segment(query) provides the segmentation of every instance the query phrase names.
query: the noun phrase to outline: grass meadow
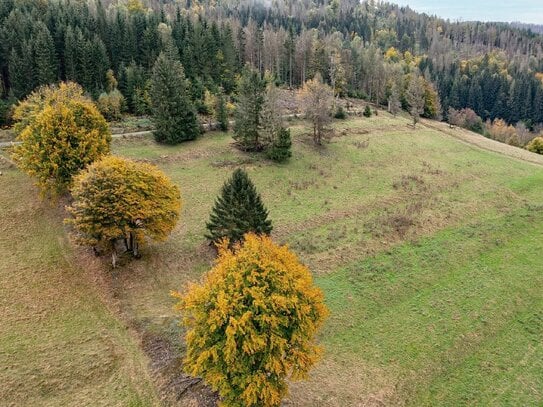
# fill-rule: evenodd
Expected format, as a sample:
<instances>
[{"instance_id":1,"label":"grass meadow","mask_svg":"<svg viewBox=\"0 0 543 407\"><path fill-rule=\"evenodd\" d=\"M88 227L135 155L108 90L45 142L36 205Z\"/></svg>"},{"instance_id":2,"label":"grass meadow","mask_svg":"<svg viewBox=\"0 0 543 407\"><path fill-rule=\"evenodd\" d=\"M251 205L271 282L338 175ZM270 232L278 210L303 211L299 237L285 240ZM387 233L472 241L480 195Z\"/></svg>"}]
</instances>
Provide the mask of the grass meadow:
<instances>
[{"instance_id":1,"label":"grass meadow","mask_svg":"<svg viewBox=\"0 0 543 407\"><path fill-rule=\"evenodd\" d=\"M196 141L173 147L157 145L151 138L115 139L114 154L157 164L182 190L183 207L180 223L167 242L145 246L142 258L111 271L105 259L95 259L87 250L73 247L68 238L61 209L40 201L29 179L13 168L5 168L0 179L0 290L1 294L0 364L9 368L0 372L0 398L13 405L85 405L87 400L100 400L95 405L152 405L160 402L189 406L203 403L202 389L186 391L186 380L171 379L179 368L184 344L170 293L199 278L212 265L214 254L204 238L205 224L220 187L238 165L245 168L261 193L274 225L273 238L289 245L313 271L316 282L324 291L331 314L318 338L326 353L307 381L294 383L285 405L303 406L410 405L416 406L503 405L541 405L543 399L543 166L473 145L449 133L456 131L422 124L413 130L408 119L380 112L378 116L334 122L336 137L320 149L312 145L306 122L294 120L290 123L294 141L291 161L280 165L235 149L230 134L208 133Z\"/></svg>"}]
</instances>

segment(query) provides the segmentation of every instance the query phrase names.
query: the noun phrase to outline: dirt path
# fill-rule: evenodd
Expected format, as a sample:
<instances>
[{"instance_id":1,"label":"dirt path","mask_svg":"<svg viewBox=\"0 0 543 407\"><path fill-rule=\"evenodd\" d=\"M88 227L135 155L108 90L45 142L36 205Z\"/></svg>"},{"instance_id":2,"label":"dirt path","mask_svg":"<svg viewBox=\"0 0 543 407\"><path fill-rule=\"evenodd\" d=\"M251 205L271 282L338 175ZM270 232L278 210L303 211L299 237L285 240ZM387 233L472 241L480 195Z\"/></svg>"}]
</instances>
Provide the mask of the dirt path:
<instances>
[{"instance_id":1,"label":"dirt path","mask_svg":"<svg viewBox=\"0 0 543 407\"><path fill-rule=\"evenodd\" d=\"M420 121L425 127L439 131L465 143L470 144L479 148L508 156L515 159L525 161L537 165L543 166L543 155L536 154L521 148L513 146L490 139L479 134L457 127L451 129L447 123L425 120Z\"/></svg>"}]
</instances>

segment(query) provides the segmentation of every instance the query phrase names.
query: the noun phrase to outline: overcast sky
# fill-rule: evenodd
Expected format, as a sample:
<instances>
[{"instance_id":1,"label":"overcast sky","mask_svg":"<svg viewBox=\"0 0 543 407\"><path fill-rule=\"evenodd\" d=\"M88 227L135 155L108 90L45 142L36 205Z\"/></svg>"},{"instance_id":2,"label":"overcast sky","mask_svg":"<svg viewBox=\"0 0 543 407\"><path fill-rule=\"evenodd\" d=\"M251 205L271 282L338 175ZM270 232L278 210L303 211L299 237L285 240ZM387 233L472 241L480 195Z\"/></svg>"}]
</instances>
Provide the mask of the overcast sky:
<instances>
[{"instance_id":1,"label":"overcast sky","mask_svg":"<svg viewBox=\"0 0 543 407\"><path fill-rule=\"evenodd\" d=\"M414 10L454 20L461 19L465 21L469 20L490 21L502 21L506 22L517 21L543 25L543 0L514 0L509 1L497 0L418 0L392 0L392 2L402 5L408 5Z\"/></svg>"}]
</instances>

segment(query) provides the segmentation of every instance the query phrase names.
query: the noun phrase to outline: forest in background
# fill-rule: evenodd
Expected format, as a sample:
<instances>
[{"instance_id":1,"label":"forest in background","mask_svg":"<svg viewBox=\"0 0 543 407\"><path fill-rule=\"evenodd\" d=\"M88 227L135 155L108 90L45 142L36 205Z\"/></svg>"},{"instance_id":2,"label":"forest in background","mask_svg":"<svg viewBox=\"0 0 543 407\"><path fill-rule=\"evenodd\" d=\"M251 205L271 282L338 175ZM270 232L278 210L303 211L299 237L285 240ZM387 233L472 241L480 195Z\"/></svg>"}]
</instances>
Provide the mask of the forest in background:
<instances>
[{"instance_id":1,"label":"forest in background","mask_svg":"<svg viewBox=\"0 0 543 407\"><path fill-rule=\"evenodd\" d=\"M125 99L127 112L145 115L149 110L149 81L151 70L159 53L174 44L190 85L191 95L198 109L205 113L205 90L216 94L221 87L228 96L234 93L237 77L246 63L263 73L268 72L278 84L297 88L318 73L333 87L336 95L362 98L384 106L397 96L405 109L409 106L405 96L412 75L419 75L424 79L426 95L438 101L426 105L424 117L438 118L451 107L457 109L469 107L484 120L500 118L511 124L522 122L530 130L536 129L543 120L543 37L529 29L502 23L450 22L388 3L348 0L316 1L197 1L129 0L125 1L71 0L47 1L5 0L0 3L0 91L3 121L7 122L11 105L41 85L67 80L78 82L95 98L111 90L111 70Z\"/></svg>"}]
</instances>

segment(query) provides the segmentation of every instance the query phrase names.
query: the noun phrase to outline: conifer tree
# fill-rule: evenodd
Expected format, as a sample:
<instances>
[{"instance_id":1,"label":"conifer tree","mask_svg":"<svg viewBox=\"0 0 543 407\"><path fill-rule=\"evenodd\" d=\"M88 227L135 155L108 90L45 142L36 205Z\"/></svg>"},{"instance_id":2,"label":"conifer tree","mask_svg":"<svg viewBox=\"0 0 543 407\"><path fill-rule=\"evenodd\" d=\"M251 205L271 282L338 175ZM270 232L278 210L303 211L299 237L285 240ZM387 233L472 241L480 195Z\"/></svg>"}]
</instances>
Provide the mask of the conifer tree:
<instances>
[{"instance_id":1,"label":"conifer tree","mask_svg":"<svg viewBox=\"0 0 543 407\"><path fill-rule=\"evenodd\" d=\"M216 100L215 114L219 129L224 132L228 130L228 114L226 104L226 98L224 92L222 88L220 88Z\"/></svg>"},{"instance_id":2,"label":"conifer tree","mask_svg":"<svg viewBox=\"0 0 543 407\"><path fill-rule=\"evenodd\" d=\"M36 82L37 85L46 85L51 84L57 81L58 74L57 65L57 61L55 53L55 49L53 39L47 27L43 23L39 25L39 29L34 44L34 55Z\"/></svg>"},{"instance_id":3,"label":"conifer tree","mask_svg":"<svg viewBox=\"0 0 543 407\"><path fill-rule=\"evenodd\" d=\"M236 169L230 179L225 183L212 211L209 222L206 225L208 232L206 236L211 242L217 242L224 238L228 238L232 244L238 241L242 240L244 234L251 232L258 234L270 234L272 230L272 224L268 217L268 212L262 203L261 198L252 182L245 171L241 169Z\"/></svg>"},{"instance_id":4,"label":"conifer tree","mask_svg":"<svg viewBox=\"0 0 543 407\"><path fill-rule=\"evenodd\" d=\"M261 115L264 102L265 82L261 77L260 73L254 69L246 68L243 72L238 85L238 102L236 106L234 130L234 138L243 150L252 151L256 151L261 150L262 146L260 138Z\"/></svg>"},{"instance_id":5,"label":"conifer tree","mask_svg":"<svg viewBox=\"0 0 543 407\"><path fill-rule=\"evenodd\" d=\"M171 144L176 144L183 141L195 139L198 136L200 129L195 110L189 96L190 95L182 66L180 62L172 60L166 54L161 53L157 59L153 69L150 94L152 104L153 118L156 128L154 134L156 141Z\"/></svg>"},{"instance_id":6,"label":"conifer tree","mask_svg":"<svg viewBox=\"0 0 543 407\"><path fill-rule=\"evenodd\" d=\"M287 161L292 155L291 150L292 142L290 132L290 130L285 128L281 127L278 132L276 138L267 148L266 153L267 157L272 160L279 163Z\"/></svg>"}]
</instances>

